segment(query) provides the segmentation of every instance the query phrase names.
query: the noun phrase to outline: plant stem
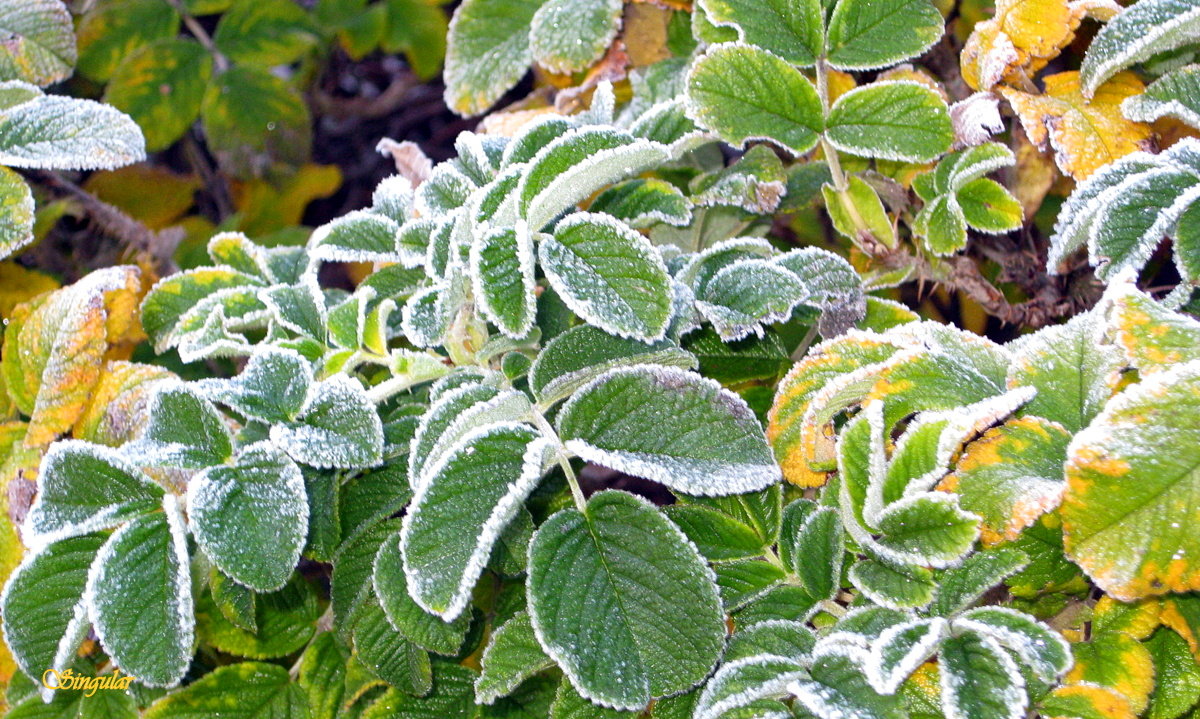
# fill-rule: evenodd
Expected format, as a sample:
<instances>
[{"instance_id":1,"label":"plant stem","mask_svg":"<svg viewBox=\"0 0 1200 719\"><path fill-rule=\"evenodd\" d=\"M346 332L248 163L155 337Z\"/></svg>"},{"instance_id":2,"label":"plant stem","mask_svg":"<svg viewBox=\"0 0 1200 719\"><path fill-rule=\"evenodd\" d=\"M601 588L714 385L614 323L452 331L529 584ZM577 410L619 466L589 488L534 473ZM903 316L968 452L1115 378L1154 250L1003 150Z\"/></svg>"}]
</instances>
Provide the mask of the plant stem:
<instances>
[{"instance_id":1,"label":"plant stem","mask_svg":"<svg viewBox=\"0 0 1200 719\"><path fill-rule=\"evenodd\" d=\"M204 48L212 55L216 71L220 73L229 69L230 63L228 59L217 47L212 38L199 22L188 12L180 0L167 0L170 5L177 11L187 29Z\"/></svg>"},{"instance_id":2,"label":"plant stem","mask_svg":"<svg viewBox=\"0 0 1200 719\"><path fill-rule=\"evenodd\" d=\"M567 449L558 438L557 434L538 408L532 408L531 413L535 423L544 436L548 438L553 438L558 447L556 451L557 461L562 469L572 493L573 499L577 509L582 513L586 513L586 498L584 494L573 469L570 465L570 461Z\"/></svg>"},{"instance_id":3,"label":"plant stem","mask_svg":"<svg viewBox=\"0 0 1200 719\"><path fill-rule=\"evenodd\" d=\"M832 176L834 187L839 193L844 192L848 187L847 179L841 167L837 151L822 133L820 137L820 143ZM827 116L830 108L828 86L828 64L823 56L817 60L815 71L817 82L817 89L822 108L823 115Z\"/></svg>"}]
</instances>

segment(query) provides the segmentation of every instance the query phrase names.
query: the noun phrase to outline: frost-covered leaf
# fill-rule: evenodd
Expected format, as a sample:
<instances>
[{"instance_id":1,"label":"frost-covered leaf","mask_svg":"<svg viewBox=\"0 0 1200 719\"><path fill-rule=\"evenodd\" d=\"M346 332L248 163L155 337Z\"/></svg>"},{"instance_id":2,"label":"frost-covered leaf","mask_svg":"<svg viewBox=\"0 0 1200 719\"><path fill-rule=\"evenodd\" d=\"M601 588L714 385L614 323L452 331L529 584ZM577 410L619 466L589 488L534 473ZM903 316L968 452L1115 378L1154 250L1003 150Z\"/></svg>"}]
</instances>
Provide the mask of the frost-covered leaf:
<instances>
[{"instance_id":1,"label":"frost-covered leaf","mask_svg":"<svg viewBox=\"0 0 1200 719\"><path fill-rule=\"evenodd\" d=\"M115 71L105 91L104 101L128 115L141 127L146 139L146 149L150 151L164 150L185 134L199 116L205 88L212 75L213 60L207 50L195 40L167 38L141 48L122 62Z\"/></svg>"},{"instance_id":2,"label":"frost-covered leaf","mask_svg":"<svg viewBox=\"0 0 1200 719\"><path fill-rule=\"evenodd\" d=\"M1188 66L1170 72L1149 85L1143 94L1129 97L1122 103L1121 110L1128 119L1138 122L1151 123L1166 117L1173 117L1193 127L1200 127L1200 68Z\"/></svg>"},{"instance_id":3,"label":"frost-covered leaf","mask_svg":"<svg viewBox=\"0 0 1200 719\"><path fill-rule=\"evenodd\" d=\"M34 240L34 204L32 192L21 176L7 168L0 168L0 259L5 258L19 250Z\"/></svg>"},{"instance_id":4,"label":"frost-covered leaf","mask_svg":"<svg viewBox=\"0 0 1200 719\"><path fill-rule=\"evenodd\" d=\"M584 70L603 55L616 35L621 22L622 0L545 0L532 17L529 34L530 48L533 60L550 71L561 74Z\"/></svg>"},{"instance_id":5,"label":"frost-covered leaf","mask_svg":"<svg viewBox=\"0 0 1200 719\"><path fill-rule=\"evenodd\" d=\"M224 463L234 454L233 439L225 420L213 405L187 384L180 382L168 382L159 384L151 398L149 412L149 422L140 439L125 448L130 455L149 465L156 466L200 469Z\"/></svg>"},{"instance_id":6,"label":"frost-covered leaf","mask_svg":"<svg viewBox=\"0 0 1200 719\"><path fill-rule=\"evenodd\" d=\"M821 600L832 599L840 589L843 565L844 535L841 522L836 511L830 508L820 508L807 517L801 525L792 541L793 568L801 583L812 597Z\"/></svg>"},{"instance_id":7,"label":"frost-covered leaf","mask_svg":"<svg viewBox=\"0 0 1200 719\"><path fill-rule=\"evenodd\" d=\"M411 440L408 463L410 484L416 489L427 482L437 467L465 435L487 425L525 421L530 419L530 403L524 393L513 390L500 390L489 384L471 384L447 390L421 418Z\"/></svg>"},{"instance_id":8,"label":"frost-covered leaf","mask_svg":"<svg viewBox=\"0 0 1200 719\"><path fill-rule=\"evenodd\" d=\"M895 246L897 241L895 229L876 190L859 176L850 176L846 191L837 191L831 184L822 185L822 194L825 201L825 207L836 230L853 241L858 247L874 248L880 245L890 248Z\"/></svg>"},{"instance_id":9,"label":"frost-covered leaf","mask_svg":"<svg viewBox=\"0 0 1200 719\"><path fill-rule=\"evenodd\" d=\"M1144 375L1166 370L1179 363L1200 359L1200 322L1182 313L1170 311L1162 304L1136 289L1130 284L1116 285L1112 291L1115 295L1110 311L1109 322L1117 343L1124 351L1125 358Z\"/></svg>"},{"instance_id":10,"label":"frost-covered leaf","mask_svg":"<svg viewBox=\"0 0 1200 719\"><path fill-rule=\"evenodd\" d=\"M0 162L11 166L46 169L111 169L136 162L145 158L145 142L141 130L130 118L114 108L93 101L59 96L43 96L0 110Z\"/></svg>"},{"instance_id":11,"label":"frost-covered leaf","mask_svg":"<svg viewBox=\"0 0 1200 719\"><path fill-rule=\"evenodd\" d=\"M938 576L938 589L936 601L930 608L931 613L948 616L967 608L1004 579L1025 567L1029 562L1028 556L1018 550L1006 547L974 552L959 565L941 572Z\"/></svg>"},{"instance_id":12,"label":"frost-covered leaf","mask_svg":"<svg viewBox=\"0 0 1200 719\"><path fill-rule=\"evenodd\" d=\"M713 47L694 63L687 80L687 107L689 116L700 125L712 131L731 145L742 146L753 140L769 140L797 155L804 154L814 147L825 125L819 98L812 83L787 62L765 50L741 44L725 44Z\"/></svg>"},{"instance_id":13,"label":"frost-covered leaf","mask_svg":"<svg viewBox=\"0 0 1200 719\"><path fill-rule=\"evenodd\" d=\"M581 325L567 330L547 343L531 365L528 384L541 405L548 406L566 397L608 370L620 366L636 364L654 364L692 369L696 368L697 361L694 355L680 348L672 341L665 339L649 344L633 339L617 337L589 325Z\"/></svg>"},{"instance_id":14,"label":"frost-covered leaf","mask_svg":"<svg viewBox=\"0 0 1200 719\"><path fill-rule=\"evenodd\" d=\"M99 381L93 389L90 403L74 427L72 434L76 438L113 447L120 446L135 439L147 424L149 397L157 381L170 379L175 376L163 367L120 361L112 361L104 366Z\"/></svg>"},{"instance_id":15,"label":"frost-covered leaf","mask_svg":"<svg viewBox=\"0 0 1200 719\"><path fill-rule=\"evenodd\" d=\"M539 528L530 549L529 602L531 617L540 642L583 696L609 707L640 710L650 699L687 690L703 679L715 664L723 647L724 621L712 576L683 534L646 501L621 492L607 491L591 496L584 514L572 508L558 512ZM660 549L650 555L641 550L650 542Z\"/></svg>"},{"instance_id":16,"label":"frost-covered leaf","mask_svg":"<svg viewBox=\"0 0 1200 719\"><path fill-rule=\"evenodd\" d=\"M88 618L82 599L89 569L104 539L100 534L87 534L65 539L28 553L13 571L0 598L0 604L4 617L4 640L21 670L31 676L39 676L48 669L60 670L70 663L87 632Z\"/></svg>"},{"instance_id":17,"label":"frost-covered leaf","mask_svg":"<svg viewBox=\"0 0 1200 719\"><path fill-rule=\"evenodd\" d=\"M29 417L29 427L23 443L29 447L45 446L72 427L81 416L100 377L105 353L111 349L110 344L128 341L139 278L137 269L130 266L117 266L93 272L74 284L15 307L7 324L2 362L8 390L20 411Z\"/></svg>"},{"instance_id":18,"label":"frost-covered leaf","mask_svg":"<svg viewBox=\"0 0 1200 719\"><path fill-rule=\"evenodd\" d=\"M763 540L752 528L719 510L701 505L687 504L668 507L664 512L688 537L697 547L701 554L711 561L743 559L762 556L764 548Z\"/></svg>"},{"instance_id":19,"label":"frost-covered leaf","mask_svg":"<svg viewBox=\"0 0 1200 719\"><path fill-rule=\"evenodd\" d=\"M410 595L402 561L398 537L393 536L384 542L375 558L373 567L373 588L389 623L407 639L423 649L445 655L453 655L458 652L468 628L470 616L462 615L454 621L447 623L441 617L430 614L420 607Z\"/></svg>"},{"instance_id":20,"label":"frost-covered leaf","mask_svg":"<svg viewBox=\"0 0 1200 719\"><path fill-rule=\"evenodd\" d=\"M549 711L549 719L631 719L638 716L637 712L607 708L592 702L580 695L569 680L563 679L560 683Z\"/></svg>"},{"instance_id":21,"label":"frost-covered leaf","mask_svg":"<svg viewBox=\"0 0 1200 719\"><path fill-rule=\"evenodd\" d=\"M706 685L696 704L694 715L696 719L717 719L732 711L745 708L755 701L768 698L785 698L789 695L788 686L794 680L808 678L808 673L799 659L767 654L727 661Z\"/></svg>"},{"instance_id":22,"label":"frost-covered leaf","mask_svg":"<svg viewBox=\"0 0 1200 719\"><path fill-rule=\"evenodd\" d=\"M397 237L401 228L394 220L369 210L358 210L338 218L317 229L309 240L308 248L311 256L314 260L348 262L397 261Z\"/></svg>"},{"instance_id":23,"label":"frost-covered leaf","mask_svg":"<svg viewBox=\"0 0 1200 719\"><path fill-rule=\"evenodd\" d=\"M423 696L432 690L432 669L430 655L395 631L379 606L373 599L365 603L355 619L352 631L355 656L369 675L379 679L408 695Z\"/></svg>"},{"instance_id":24,"label":"frost-covered leaf","mask_svg":"<svg viewBox=\"0 0 1200 719\"><path fill-rule=\"evenodd\" d=\"M1011 104L1030 140L1043 151L1053 149L1057 165L1062 172L1078 180L1086 179L1100 167L1130 153L1144 149L1152 134L1150 126L1125 119L1119 107L1124 99L1142 93L1145 87L1133 73L1119 73L1102 86L1089 98L1084 96L1078 72L1064 72L1044 77L1045 93L1034 95L1003 86L998 90Z\"/></svg>"},{"instance_id":25,"label":"frost-covered leaf","mask_svg":"<svg viewBox=\"0 0 1200 719\"><path fill-rule=\"evenodd\" d=\"M192 611L192 588L186 539L181 512L173 495L165 495L162 512L143 516L123 526L110 536L97 555L87 582L85 601L101 644L119 667L149 686L171 686L180 681L190 664L195 621Z\"/></svg>"},{"instance_id":26,"label":"frost-covered leaf","mask_svg":"<svg viewBox=\"0 0 1200 719\"><path fill-rule=\"evenodd\" d=\"M168 695L155 703L145 714L146 719L172 719L179 717L219 714L230 719L306 719L309 715L309 706L302 688L292 681L285 667L259 662L244 662L219 667L181 690ZM239 700L231 705L230 696L236 696Z\"/></svg>"},{"instance_id":27,"label":"frost-covered leaf","mask_svg":"<svg viewBox=\"0 0 1200 719\"><path fill-rule=\"evenodd\" d=\"M1024 680L1015 662L995 640L971 631L943 640L939 655L940 679L943 708L951 719L1018 719L1024 716L1028 702Z\"/></svg>"},{"instance_id":28,"label":"frost-covered leaf","mask_svg":"<svg viewBox=\"0 0 1200 719\"><path fill-rule=\"evenodd\" d=\"M609 214L636 229L645 229L660 222L678 226L686 225L691 219L691 207L681 191L666 181L655 178L639 178L615 185L603 191L589 206L589 212Z\"/></svg>"},{"instance_id":29,"label":"frost-covered leaf","mask_svg":"<svg viewBox=\"0 0 1200 719\"><path fill-rule=\"evenodd\" d=\"M345 375L337 375L332 378L312 385L296 421L273 425L270 431L271 440L281 447L298 462L316 467L369 467L380 462L383 445L383 431L381 421L375 407L358 381Z\"/></svg>"},{"instance_id":30,"label":"frost-covered leaf","mask_svg":"<svg viewBox=\"0 0 1200 719\"><path fill-rule=\"evenodd\" d=\"M829 251L812 247L791 250L773 260L786 268L802 280L806 289L804 304L817 308L821 311L818 328L822 337L831 338L841 334L863 318L866 311L866 300L864 296L862 280L848 261Z\"/></svg>"},{"instance_id":31,"label":"frost-covered leaf","mask_svg":"<svg viewBox=\"0 0 1200 719\"><path fill-rule=\"evenodd\" d=\"M937 586L930 571L922 567L871 558L859 561L851 567L848 575L851 583L877 604L892 609L907 609L924 607L933 600Z\"/></svg>"},{"instance_id":32,"label":"frost-covered leaf","mask_svg":"<svg viewBox=\"0 0 1200 719\"><path fill-rule=\"evenodd\" d=\"M794 681L789 688L796 697L798 705L820 719L839 719L846 716L860 717L864 719L900 719L906 715L899 696L878 694L870 685L864 671L867 659L865 650L832 644L817 646L809 668L811 679Z\"/></svg>"},{"instance_id":33,"label":"frost-covered leaf","mask_svg":"<svg viewBox=\"0 0 1200 719\"><path fill-rule=\"evenodd\" d=\"M833 67L844 70L868 70L882 68L922 54L942 37L944 25L941 14L929 0L900 0L888 3L881 3L870 0L840 0L836 5L829 21L827 48L829 62Z\"/></svg>"},{"instance_id":34,"label":"frost-covered leaf","mask_svg":"<svg viewBox=\"0 0 1200 719\"><path fill-rule=\"evenodd\" d=\"M1022 530L1036 522L1041 515L1053 510L1061 503L1066 486L1063 480L1063 467L1071 434L1058 424L1034 415L1009 421L989 431L969 445L958 461L954 476L946 481L961 498L961 507L982 517L982 535L985 542L1015 539Z\"/></svg>"},{"instance_id":35,"label":"frost-covered leaf","mask_svg":"<svg viewBox=\"0 0 1200 719\"><path fill-rule=\"evenodd\" d=\"M1102 28L1090 45L1081 68L1080 76L1082 89L1086 96L1092 97L1104 83L1125 68L1148 59L1155 54L1173 49L1193 41L1197 34L1200 11L1190 0L1144 0L1135 7L1120 13Z\"/></svg>"},{"instance_id":36,"label":"frost-covered leaf","mask_svg":"<svg viewBox=\"0 0 1200 719\"><path fill-rule=\"evenodd\" d=\"M949 622L940 618L919 618L893 626L884 630L872 644L866 666L866 675L873 687L881 693L894 694L899 687L916 669L936 652L941 640L949 635Z\"/></svg>"},{"instance_id":37,"label":"frost-covered leaf","mask_svg":"<svg viewBox=\"0 0 1200 719\"><path fill-rule=\"evenodd\" d=\"M537 231L561 212L588 198L598 190L614 182L634 176L667 160L670 152L666 146L630 135L620 130L602 127L586 127L567 132L540 149L530 161L516 188L519 216L527 220L530 230Z\"/></svg>"},{"instance_id":38,"label":"frost-covered leaf","mask_svg":"<svg viewBox=\"0 0 1200 719\"><path fill-rule=\"evenodd\" d=\"M477 115L484 111L520 80L527 71L532 58L529 28L534 16L542 4L542 0L468 0L456 10L449 29L445 71L445 100L448 107L463 115Z\"/></svg>"},{"instance_id":39,"label":"frost-covered leaf","mask_svg":"<svg viewBox=\"0 0 1200 719\"><path fill-rule=\"evenodd\" d=\"M742 0L703 0L700 4L708 22L719 27L731 27L737 30L739 39L751 45L765 49L794 65L811 66L823 52L824 40L824 23L821 0L803 0L796 2L781 0L759 3Z\"/></svg>"},{"instance_id":40,"label":"frost-covered leaf","mask_svg":"<svg viewBox=\"0 0 1200 719\"><path fill-rule=\"evenodd\" d=\"M153 341L157 352L163 352L179 343L181 331L194 329L197 323L201 326L217 306L224 307L224 317L230 320L244 320L249 322L266 316L266 306L258 299L257 290L266 286L262 279L228 267L205 267L178 273L159 280L143 300L141 311L143 328Z\"/></svg>"},{"instance_id":41,"label":"frost-covered leaf","mask_svg":"<svg viewBox=\"0 0 1200 719\"><path fill-rule=\"evenodd\" d=\"M432 690L419 697L391 687L363 712L362 719L389 719L399 716L414 719L437 719L445 717L470 717L475 715L476 709L473 705L471 686L475 674L471 669L444 661L434 661L432 665Z\"/></svg>"},{"instance_id":42,"label":"frost-covered leaf","mask_svg":"<svg viewBox=\"0 0 1200 719\"><path fill-rule=\"evenodd\" d=\"M74 29L69 9L60 0L22 0L18 2L6 2L0 9L0 33L5 39L0 51L0 80L17 79L43 86L47 86L64 80L72 74L77 57Z\"/></svg>"},{"instance_id":43,"label":"frost-covered leaf","mask_svg":"<svg viewBox=\"0 0 1200 719\"><path fill-rule=\"evenodd\" d=\"M475 183L452 163L443 163L434 167L429 177L417 188L415 196L415 207L419 214L433 218L446 213L450 213L464 205L475 188Z\"/></svg>"},{"instance_id":44,"label":"frost-covered leaf","mask_svg":"<svg viewBox=\"0 0 1200 719\"><path fill-rule=\"evenodd\" d=\"M980 607L966 612L954 620L956 628L970 626L972 631L991 637L1012 652L1022 663L1031 668L1038 678L1046 682L1053 682L1072 666L1071 645L1057 632L1022 612L1004 607Z\"/></svg>"},{"instance_id":45,"label":"frost-covered leaf","mask_svg":"<svg viewBox=\"0 0 1200 719\"><path fill-rule=\"evenodd\" d=\"M189 481L187 496L191 530L198 543L221 570L245 586L260 592L275 591L284 585L299 559L308 528L308 506L304 483L299 468L283 453L265 442L245 448L233 465L210 467Z\"/></svg>"},{"instance_id":46,"label":"frost-covered leaf","mask_svg":"<svg viewBox=\"0 0 1200 719\"><path fill-rule=\"evenodd\" d=\"M704 495L738 494L763 489L781 479L754 413L741 398L711 381L679 368L638 366L610 370L577 392L561 409L557 422L559 433L569 449L587 460L638 476L649 478L689 494Z\"/></svg>"},{"instance_id":47,"label":"frost-covered leaf","mask_svg":"<svg viewBox=\"0 0 1200 719\"><path fill-rule=\"evenodd\" d=\"M765 144L752 147L733 164L696 177L689 184L692 202L701 206L728 206L739 207L749 212L770 213L776 210L787 190L785 171L775 151Z\"/></svg>"},{"instance_id":48,"label":"frost-covered leaf","mask_svg":"<svg viewBox=\"0 0 1200 719\"><path fill-rule=\"evenodd\" d=\"M400 544L412 596L423 608L449 621L458 617L467 606L476 580L484 567L496 539L540 479L552 450L548 442L529 426L510 422L484 426L465 435L428 471L429 479L417 486L412 505L404 520ZM472 502L461 501L464 492L471 496Z\"/></svg>"},{"instance_id":49,"label":"frost-covered leaf","mask_svg":"<svg viewBox=\"0 0 1200 719\"><path fill-rule=\"evenodd\" d=\"M655 341L663 337L671 316L671 287L666 267L660 256L645 238L627 226L607 216L589 213L576 213L559 222L552 237L543 237L538 248L540 263L552 285L568 306L588 322L612 334L647 341Z\"/></svg>"},{"instance_id":50,"label":"frost-covered leaf","mask_svg":"<svg viewBox=\"0 0 1200 719\"><path fill-rule=\"evenodd\" d=\"M480 303L480 309L507 337L518 338L525 336L533 325L536 312L536 285L533 240L527 229L506 227L489 231L472 243L470 254L471 274L475 295Z\"/></svg>"},{"instance_id":51,"label":"frost-covered leaf","mask_svg":"<svg viewBox=\"0 0 1200 719\"><path fill-rule=\"evenodd\" d=\"M153 510L162 502L163 490L125 457L110 448L79 441L69 440L53 444L42 461L38 477L38 492L25 519L25 542L43 544L102 529L108 529Z\"/></svg>"},{"instance_id":52,"label":"frost-covered leaf","mask_svg":"<svg viewBox=\"0 0 1200 719\"><path fill-rule=\"evenodd\" d=\"M268 423L294 420L300 412L313 379L313 372L309 362L295 351L263 345L256 350L238 377L227 380L203 380L198 384L201 394L233 409L242 415Z\"/></svg>"},{"instance_id":53,"label":"frost-covered leaf","mask_svg":"<svg viewBox=\"0 0 1200 719\"><path fill-rule=\"evenodd\" d=\"M481 661L481 673L475 682L475 700L481 704L492 704L500 697L509 695L524 681L541 671L554 666L554 662L543 651L536 636L528 613L523 610L515 614L496 629L483 653Z\"/></svg>"},{"instance_id":54,"label":"frost-covered leaf","mask_svg":"<svg viewBox=\"0 0 1200 719\"><path fill-rule=\"evenodd\" d=\"M813 632L804 623L782 620L761 622L737 631L730 638L722 661L727 663L739 659L765 654L769 654L799 660L811 653L817 641Z\"/></svg>"},{"instance_id":55,"label":"frost-covered leaf","mask_svg":"<svg viewBox=\"0 0 1200 719\"><path fill-rule=\"evenodd\" d=\"M725 341L733 342L751 334L762 335L762 324L771 324L787 319L797 304L807 296L807 287L796 275L781 265L760 259L746 259L729 265L721 269L705 284L703 293L697 298L696 307Z\"/></svg>"},{"instance_id":56,"label":"frost-covered leaf","mask_svg":"<svg viewBox=\"0 0 1200 719\"><path fill-rule=\"evenodd\" d=\"M840 96L831 108L826 123L826 133L829 140L836 148L851 154L910 162L927 162L948 151L955 137L945 102L935 90L915 82L879 82L856 88ZM848 6L883 7L866 0L848 0L838 4L839 9ZM912 0L907 6L917 4L933 8L927 0Z\"/></svg>"},{"instance_id":57,"label":"frost-covered leaf","mask_svg":"<svg viewBox=\"0 0 1200 719\"><path fill-rule=\"evenodd\" d=\"M888 505L878 516L878 525L881 535L879 542L881 546L918 564L936 567L944 567L956 562L968 551L979 534L979 517L960 508L957 501L942 493L924 493L914 495Z\"/></svg>"},{"instance_id":58,"label":"frost-covered leaf","mask_svg":"<svg viewBox=\"0 0 1200 719\"><path fill-rule=\"evenodd\" d=\"M1066 468L1068 486L1062 509L1066 552L1103 590L1123 601L1150 594L1188 591L1200 587L1200 543L1188 528L1192 520L1191 508L1177 499L1195 491L1198 478L1196 455L1191 449L1200 441L1200 425L1193 419L1200 410L1200 361L1192 361L1150 376L1109 402L1090 426L1075 436L1069 447ZM1136 482L1138 492L1130 492L1131 482Z\"/></svg>"},{"instance_id":59,"label":"frost-covered leaf","mask_svg":"<svg viewBox=\"0 0 1200 719\"><path fill-rule=\"evenodd\" d=\"M753 601L762 597L781 584L786 577L786 573L779 567L766 561L765 560L737 560L715 564L713 568L723 604L727 611L738 611Z\"/></svg>"}]
</instances>

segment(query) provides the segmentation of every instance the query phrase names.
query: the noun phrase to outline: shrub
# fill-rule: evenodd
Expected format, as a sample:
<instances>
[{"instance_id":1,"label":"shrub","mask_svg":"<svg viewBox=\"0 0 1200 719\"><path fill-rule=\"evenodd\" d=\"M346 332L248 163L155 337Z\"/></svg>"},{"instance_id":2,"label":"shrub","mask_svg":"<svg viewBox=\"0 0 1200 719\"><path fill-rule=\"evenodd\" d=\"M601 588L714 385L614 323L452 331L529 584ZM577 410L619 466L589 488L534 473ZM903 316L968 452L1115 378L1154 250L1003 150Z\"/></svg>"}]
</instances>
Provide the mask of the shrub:
<instances>
[{"instance_id":1,"label":"shrub","mask_svg":"<svg viewBox=\"0 0 1200 719\"><path fill-rule=\"evenodd\" d=\"M1150 116L1188 114L1187 71L1175 69L1145 90L1129 67L1181 49L1190 11L1159 0L1131 6L1034 0L1005 2L965 40L961 80L979 92L950 103L932 74L905 63L945 40L942 15L925 0L764 3L706 0L662 18L673 56L635 71L629 83L602 75L627 9L619 3L466 0L449 28L447 99L461 112L480 112L516 83L530 65L581 76L575 114L527 107L490 116L492 132L459 133L454 158L434 165L413 144L387 143L399 171L376 187L370 205L321 225L303 246L267 246L239 232L217 232L206 245L210 263L149 282L136 265L109 267L17 305L6 317L0 383L0 438L9 498L33 494L18 539L27 547L0 597L5 642L19 668L7 688L13 716L376 718L445 716L990 718L1184 716L1200 701L1196 446L1200 445L1200 322L1191 315L1191 138L1152 154ZM914 278L964 288L996 313L1015 311L967 252L1026 223L1043 198L997 173L1053 165L1080 182L1059 215L1049 262L1060 262L1086 239L1105 291L1082 312L1063 300L1007 342L925 318L884 294ZM1182 282L1162 302L1136 283L1161 236L1172 235ZM1106 21L1079 71L1029 81L1069 44L1088 13ZM839 251L784 241L779 227L820 201ZM111 675L136 676L129 692L81 693L37 685L44 672ZM1002 97L1024 128L1015 151L997 140ZM350 285L334 265L369 267Z\"/></svg>"}]
</instances>

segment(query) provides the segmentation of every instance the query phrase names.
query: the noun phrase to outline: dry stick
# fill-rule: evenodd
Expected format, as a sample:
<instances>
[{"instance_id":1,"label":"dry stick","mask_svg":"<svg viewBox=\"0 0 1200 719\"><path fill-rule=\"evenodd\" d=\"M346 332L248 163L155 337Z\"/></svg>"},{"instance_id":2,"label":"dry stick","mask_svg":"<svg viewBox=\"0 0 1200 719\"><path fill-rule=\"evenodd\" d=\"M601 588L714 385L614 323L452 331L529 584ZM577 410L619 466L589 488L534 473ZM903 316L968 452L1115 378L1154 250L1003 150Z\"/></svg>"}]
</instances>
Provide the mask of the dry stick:
<instances>
[{"instance_id":1,"label":"dry stick","mask_svg":"<svg viewBox=\"0 0 1200 719\"><path fill-rule=\"evenodd\" d=\"M101 200L77 185L52 172L32 170L26 173L41 184L76 200L89 218L100 230L122 242L125 246L150 258L157 272L162 277L177 270L171 257L184 234L177 227L157 232L131 217L116 207Z\"/></svg>"}]
</instances>

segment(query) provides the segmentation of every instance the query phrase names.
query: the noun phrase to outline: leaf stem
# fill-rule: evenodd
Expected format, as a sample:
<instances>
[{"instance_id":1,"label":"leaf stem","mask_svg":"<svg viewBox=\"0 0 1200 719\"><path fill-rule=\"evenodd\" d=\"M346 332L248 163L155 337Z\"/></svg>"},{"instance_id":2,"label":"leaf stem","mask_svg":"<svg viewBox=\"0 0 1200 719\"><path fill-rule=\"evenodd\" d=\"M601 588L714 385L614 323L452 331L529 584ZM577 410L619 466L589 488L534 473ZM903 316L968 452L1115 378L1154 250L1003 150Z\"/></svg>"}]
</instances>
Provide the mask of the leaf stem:
<instances>
[{"instance_id":1,"label":"leaf stem","mask_svg":"<svg viewBox=\"0 0 1200 719\"><path fill-rule=\"evenodd\" d=\"M834 187L840 194L848 188L848 182L841 167L837 151L822 132L820 139L822 149L833 180ZM821 103L823 116L828 116L830 107L828 85L828 77L829 67L823 55L817 60L815 69L818 95Z\"/></svg>"},{"instance_id":2,"label":"leaf stem","mask_svg":"<svg viewBox=\"0 0 1200 719\"><path fill-rule=\"evenodd\" d=\"M538 408L534 407L531 412L535 423L545 437L552 438L557 445L556 457L559 464L562 469L572 493L574 502L579 512L585 514L587 501L573 469L570 465L569 451L561 441L555 431Z\"/></svg>"},{"instance_id":3,"label":"leaf stem","mask_svg":"<svg viewBox=\"0 0 1200 719\"><path fill-rule=\"evenodd\" d=\"M228 59L217 47L212 38L200 23L188 12L180 0L167 0L170 5L177 11L188 30L195 38L212 56L214 60L215 68L219 74L229 69L230 63Z\"/></svg>"}]
</instances>

